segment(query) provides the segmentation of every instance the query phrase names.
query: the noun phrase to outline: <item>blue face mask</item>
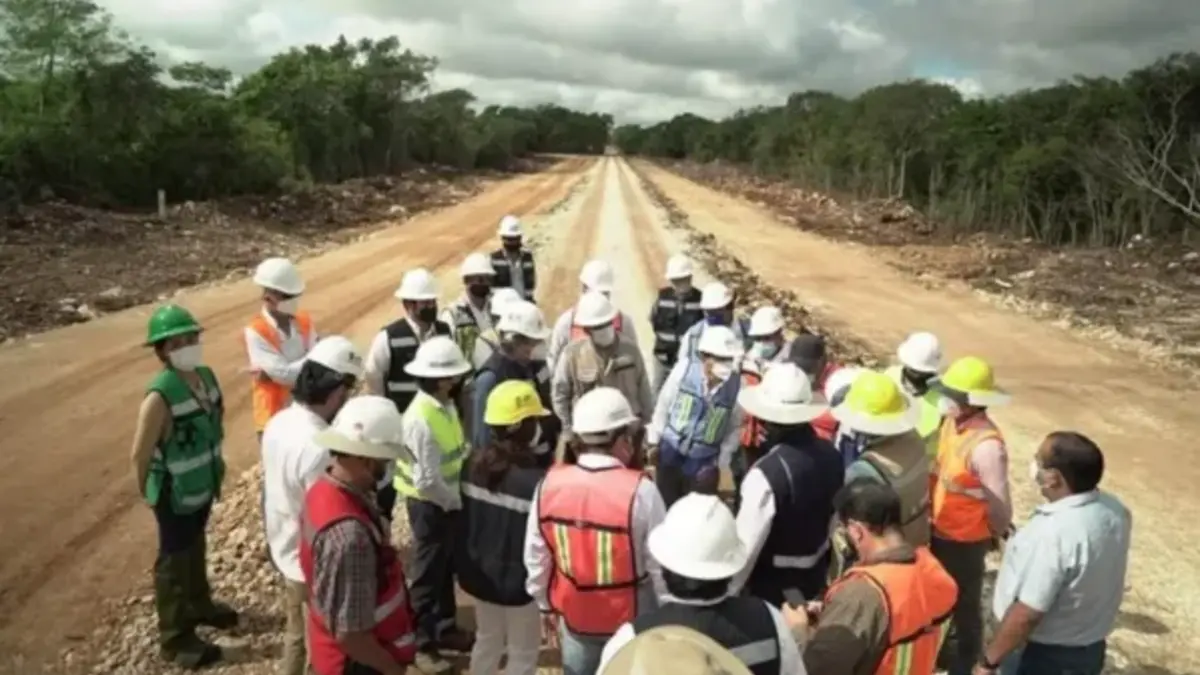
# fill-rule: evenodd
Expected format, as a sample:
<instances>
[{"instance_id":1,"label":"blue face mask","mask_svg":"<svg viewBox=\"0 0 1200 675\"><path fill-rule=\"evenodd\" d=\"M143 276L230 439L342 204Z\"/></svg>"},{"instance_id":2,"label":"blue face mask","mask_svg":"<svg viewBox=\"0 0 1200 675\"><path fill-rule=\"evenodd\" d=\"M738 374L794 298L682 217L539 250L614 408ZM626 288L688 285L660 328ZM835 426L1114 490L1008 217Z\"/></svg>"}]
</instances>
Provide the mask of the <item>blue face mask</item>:
<instances>
[{"instance_id":1,"label":"blue face mask","mask_svg":"<svg viewBox=\"0 0 1200 675\"><path fill-rule=\"evenodd\" d=\"M781 351L781 345L773 342L764 341L755 343L752 348L752 356L764 360L771 360Z\"/></svg>"},{"instance_id":2,"label":"blue face mask","mask_svg":"<svg viewBox=\"0 0 1200 675\"><path fill-rule=\"evenodd\" d=\"M705 313L705 324L711 326L720 326L727 325L726 319L723 313Z\"/></svg>"}]
</instances>

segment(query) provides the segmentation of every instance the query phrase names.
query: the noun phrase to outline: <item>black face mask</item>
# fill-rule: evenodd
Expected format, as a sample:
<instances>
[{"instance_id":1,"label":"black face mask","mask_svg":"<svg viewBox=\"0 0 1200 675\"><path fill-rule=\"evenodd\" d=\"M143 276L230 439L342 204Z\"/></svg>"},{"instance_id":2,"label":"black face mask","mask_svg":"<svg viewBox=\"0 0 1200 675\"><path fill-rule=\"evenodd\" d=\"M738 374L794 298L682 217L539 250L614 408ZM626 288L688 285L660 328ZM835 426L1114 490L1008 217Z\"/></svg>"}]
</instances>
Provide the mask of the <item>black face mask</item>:
<instances>
[{"instance_id":1,"label":"black face mask","mask_svg":"<svg viewBox=\"0 0 1200 675\"><path fill-rule=\"evenodd\" d=\"M503 247L507 252L514 253L520 251L522 247L520 240L516 242L504 242Z\"/></svg>"},{"instance_id":2,"label":"black face mask","mask_svg":"<svg viewBox=\"0 0 1200 675\"><path fill-rule=\"evenodd\" d=\"M928 390L930 381L934 378L934 373L925 373L912 370L908 368L903 368L902 372L905 380L915 389L918 394L923 394Z\"/></svg>"},{"instance_id":3,"label":"black face mask","mask_svg":"<svg viewBox=\"0 0 1200 675\"><path fill-rule=\"evenodd\" d=\"M485 298L490 294L491 286L485 283L480 283L476 284L472 284L468 286L468 291L471 296L480 299Z\"/></svg>"},{"instance_id":4,"label":"black face mask","mask_svg":"<svg viewBox=\"0 0 1200 675\"><path fill-rule=\"evenodd\" d=\"M424 323L429 324L433 323L437 317L437 305L433 306L427 306L419 308L417 312L417 316L418 320Z\"/></svg>"}]
</instances>

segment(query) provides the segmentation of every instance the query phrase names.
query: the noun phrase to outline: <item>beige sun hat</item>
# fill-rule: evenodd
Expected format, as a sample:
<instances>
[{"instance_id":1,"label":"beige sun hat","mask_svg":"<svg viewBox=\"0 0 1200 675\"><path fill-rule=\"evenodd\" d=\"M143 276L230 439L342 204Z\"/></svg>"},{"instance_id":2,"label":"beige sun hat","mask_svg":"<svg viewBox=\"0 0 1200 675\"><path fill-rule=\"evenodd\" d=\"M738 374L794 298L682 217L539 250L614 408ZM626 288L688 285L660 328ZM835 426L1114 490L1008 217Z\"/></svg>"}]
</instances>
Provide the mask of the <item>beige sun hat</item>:
<instances>
[{"instance_id":1,"label":"beige sun hat","mask_svg":"<svg viewBox=\"0 0 1200 675\"><path fill-rule=\"evenodd\" d=\"M385 397L369 395L350 398L338 413L330 426L314 435L313 439L315 443L326 449L354 456L385 460L395 460L401 458L405 452L402 439L403 425L401 413L397 410L395 404Z\"/></svg>"},{"instance_id":2,"label":"beige sun hat","mask_svg":"<svg viewBox=\"0 0 1200 675\"><path fill-rule=\"evenodd\" d=\"M638 635L622 647L600 671L598 675L751 675L749 668L731 652L706 635L687 627L676 625L668 625L651 629Z\"/></svg>"}]
</instances>

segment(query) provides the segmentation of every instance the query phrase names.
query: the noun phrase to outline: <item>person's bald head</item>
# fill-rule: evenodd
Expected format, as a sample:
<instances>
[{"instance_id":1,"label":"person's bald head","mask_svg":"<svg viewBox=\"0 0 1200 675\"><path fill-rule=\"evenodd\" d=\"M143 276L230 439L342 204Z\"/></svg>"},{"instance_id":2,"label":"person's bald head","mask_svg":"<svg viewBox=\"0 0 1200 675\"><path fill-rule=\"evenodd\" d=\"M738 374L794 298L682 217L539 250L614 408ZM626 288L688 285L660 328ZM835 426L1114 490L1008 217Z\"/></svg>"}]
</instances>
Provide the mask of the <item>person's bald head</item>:
<instances>
[{"instance_id":1,"label":"person's bald head","mask_svg":"<svg viewBox=\"0 0 1200 675\"><path fill-rule=\"evenodd\" d=\"M1101 481L1104 471L1104 459L1102 451L1091 439L1079 433L1071 431L1058 431L1048 435L1039 448L1035 457L1038 467L1038 481L1047 497L1054 498L1050 493L1057 492L1057 497L1088 492L1096 489Z\"/></svg>"}]
</instances>

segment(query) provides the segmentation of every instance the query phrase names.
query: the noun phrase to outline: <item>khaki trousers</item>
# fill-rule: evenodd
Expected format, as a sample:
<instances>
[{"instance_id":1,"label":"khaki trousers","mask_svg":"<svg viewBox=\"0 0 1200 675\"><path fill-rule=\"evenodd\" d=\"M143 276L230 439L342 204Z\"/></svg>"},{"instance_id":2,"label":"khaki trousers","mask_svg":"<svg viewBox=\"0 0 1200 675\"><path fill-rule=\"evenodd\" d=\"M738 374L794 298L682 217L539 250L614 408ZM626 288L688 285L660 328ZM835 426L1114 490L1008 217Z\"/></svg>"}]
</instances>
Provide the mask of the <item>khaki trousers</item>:
<instances>
[{"instance_id":1,"label":"khaki trousers","mask_svg":"<svg viewBox=\"0 0 1200 675\"><path fill-rule=\"evenodd\" d=\"M308 658L306 643L306 610L307 590L305 584L286 580L283 596L286 624L283 642L283 653L280 671L281 675L303 675L307 674Z\"/></svg>"}]
</instances>

